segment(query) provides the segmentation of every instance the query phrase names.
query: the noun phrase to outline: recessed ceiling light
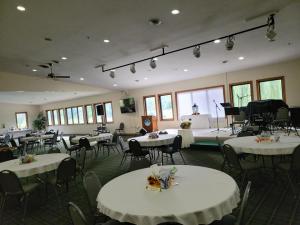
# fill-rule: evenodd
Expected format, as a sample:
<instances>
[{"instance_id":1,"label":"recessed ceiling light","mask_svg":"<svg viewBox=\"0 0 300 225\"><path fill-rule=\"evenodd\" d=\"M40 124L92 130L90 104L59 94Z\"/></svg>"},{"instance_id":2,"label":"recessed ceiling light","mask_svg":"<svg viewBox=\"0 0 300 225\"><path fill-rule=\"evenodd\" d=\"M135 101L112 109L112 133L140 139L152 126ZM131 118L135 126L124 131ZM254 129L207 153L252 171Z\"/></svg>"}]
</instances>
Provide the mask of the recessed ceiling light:
<instances>
[{"instance_id":1,"label":"recessed ceiling light","mask_svg":"<svg viewBox=\"0 0 300 225\"><path fill-rule=\"evenodd\" d=\"M115 72L115 69L113 69L109 71Z\"/></svg>"},{"instance_id":2,"label":"recessed ceiling light","mask_svg":"<svg viewBox=\"0 0 300 225\"><path fill-rule=\"evenodd\" d=\"M102 40L106 43L109 43L111 41L107 39Z\"/></svg>"},{"instance_id":3,"label":"recessed ceiling light","mask_svg":"<svg viewBox=\"0 0 300 225\"><path fill-rule=\"evenodd\" d=\"M113 84L114 88L115 87L119 86L117 84Z\"/></svg>"},{"instance_id":4,"label":"recessed ceiling light","mask_svg":"<svg viewBox=\"0 0 300 225\"><path fill-rule=\"evenodd\" d=\"M144 80L148 80L148 77L144 77Z\"/></svg>"},{"instance_id":5,"label":"recessed ceiling light","mask_svg":"<svg viewBox=\"0 0 300 225\"><path fill-rule=\"evenodd\" d=\"M36 69L32 69L33 72L36 72L38 70Z\"/></svg>"},{"instance_id":6,"label":"recessed ceiling light","mask_svg":"<svg viewBox=\"0 0 300 225\"><path fill-rule=\"evenodd\" d=\"M222 41L220 39L216 39L215 41L214 39L214 43L218 44L219 43Z\"/></svg>"},{"instance_id":7,"label":"recessed ceiling light","mask_svg":"<svg viewBox=\"0 0 300 225\"><path fill-rule=\"evenodd\" d=\"M159 59L156 57L154 58L152 59L156 61Z\"/></svg>"},{"instance_id":8,"label":"recessed ceiling light","mask_svg":"<svg viewBox=\"0 0 300 225\"><path fill-rule=\"evenodd\" d=\"M65 57L61 57L62 60L67 60L69 58Z\"/></svg>"},{"instance_id":9,"label":"recessed ceiling light","mask_svg":"<svg viewBox=\"0 0 300 225\"><path fill-rule=\"evenodd\" d=\"M17 10L22 11L22 12L26 10L26 8L24 6L20 5L18 7L17 5Z\"/></svg>"},{"instance_id":10,"label":"recessed ceiling light","mask_svg":"<svg viewBox=\"0 0 300 225\"><path fill-rule=\"evenodd\" d=\"M241 56L237 58L239 59L237 60L242 60L246 59L242 56Z\"/></svg>"},{"instance_id":11,"label":"recessed ceiling light","mask_svg":"<svg viewBox=\"0 0 300 225\"><path fill-rule=\"evenodd\" d=\"M170 12L174 15L176 15L180 13L181 12L177 9L174 9Z\"/></svg>"},{"instance_id":12,"label":"recessed ceiling light","mask_svg":"<svg viewBox=\"0 0 300 225\"><path fill-rule=\"evenodd\" d=\"M188 69L185 69L182 71L187 72L188 72Z\"/></svg>"},{"instance_id":13,"label":"recessed ceiling light","mask_svg":"<svg viewBox=\"0 0 300 225\"><path fill-rule=\"evenodd\" d=\"M82 77L79 79L82 81L85 79Z\"/></svg>"}]
</instances>

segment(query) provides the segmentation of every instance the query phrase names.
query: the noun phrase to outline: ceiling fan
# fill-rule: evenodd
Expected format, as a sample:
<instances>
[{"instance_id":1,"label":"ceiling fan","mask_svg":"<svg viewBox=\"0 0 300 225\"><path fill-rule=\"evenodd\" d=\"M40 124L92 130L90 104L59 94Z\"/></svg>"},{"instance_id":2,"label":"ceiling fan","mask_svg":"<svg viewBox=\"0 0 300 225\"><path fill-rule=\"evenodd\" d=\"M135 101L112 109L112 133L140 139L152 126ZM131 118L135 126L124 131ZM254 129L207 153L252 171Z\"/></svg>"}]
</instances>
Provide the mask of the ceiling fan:
<instances>
[{"instance_id":1,"label":"ceiling fan","mask_svg":"<svg viewBox=\"0 0 300 225\"><path fill-rule=\"evenodd\" d=\"M43 68L48 68L50 69L50 73L46 76L49 78L55 79L60 78L70 78L70 76L67 76L57 75L53 73L53 63L46 63L48 64L44 64L38 65ZM59 61L53 60L51 61L57 64L59 63Z\"/></svg>"}]
</instances>

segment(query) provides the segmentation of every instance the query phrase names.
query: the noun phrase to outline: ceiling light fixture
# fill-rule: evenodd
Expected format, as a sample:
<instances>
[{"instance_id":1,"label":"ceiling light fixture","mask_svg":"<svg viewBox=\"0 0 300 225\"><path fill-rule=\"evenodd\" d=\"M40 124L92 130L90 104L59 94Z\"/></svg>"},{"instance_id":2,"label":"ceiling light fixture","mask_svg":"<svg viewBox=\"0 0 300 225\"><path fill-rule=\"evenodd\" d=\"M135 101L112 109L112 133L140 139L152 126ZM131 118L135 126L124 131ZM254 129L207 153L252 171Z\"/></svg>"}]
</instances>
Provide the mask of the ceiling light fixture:
<instances>
[{"instance_id":1,"label":"ceiling light fixture","mask_svg":"<svg viewBox=\"0 0 300 225\"><path fill-rule=\"evenodd\" d=\"M18 10L23 12L27 10L26 9L24 6L20 5L18 5L17 7L17 11Z\"/></svg>"},{"instance_id":2,"label":"ceiling light fixture","mask_svg":"<svg viewBox=\"0 0 300 225\"><path fill-rule=\"evenodd\" d=\"M271 42L276 40L274 39L277 34L274 30L275 30L275 23L274 16L276 15L272 14L268 17L268 18L267 22L268 26L266 34L266 38Z\"/></svg>"},{"instance_id":3,"label":"ceiling light fixture","mask_svg":"<svg viewBox=\"0 0 300 225\"><path fill-rule=\"evenodd\" d=\"M187 72L188 72L188 69L185 69L182 71Z\"/></svg>"},{"instance_id":4,"label":"ceiling light fixture","mask_svg":"<svg viewBox=\"0 0 300 225\"><path fill-rule=\"evenodd\" d=\"M82 77L79 79L82 81L85 79Z\"/></svg>"},{"instance_id":5,"label":"ceiling light fixture","mask_svg":"<svg viewBox=\"0 0 300 225\"><path fill-rule=\"evenodd\" d=\"M115 77L115 72L112 70L111 70L109 75L113 80Z\"/></svg>"},{"instance_id":6,"label":"ceiling light fixture","mask_svg":"<svg viewBox=\"0 0 300 225\"><path fill-rule=\"evenodd\" d=\"M150 61L150 66L153 70L154 69L156 68L156 62L153 57Z\"/></svg>"},{"instance_id":7,"label":"ceiling light fixture","mask_svg":"<svg viewBox=\"0 0 300 225\"><path fill-rule=\"evenodd\" d=\"M135 64L133 64L130 66L130 69L131 73L134 73L132 74L136 73Z\"/></svg>"},{"instance_id":8,"label":"ceiling light fixture","mask_svg":"<svg viewBox=\"0 0 300 225\"><path fill-rule=\"evenodd\" d=\"M67 60L69 58L65 57L61 57L62 60Z\"/></svg>"},{"instance_id":9,"label":"ceiling light fixture","mask_svg":"<svg viewBox=\"0 0 300 225\"><path fill-rule=\"evenodd\" d=\"M154 57L153 60L157 61L159 59L156 57Z\"/></svg>"},{"instance_id":10,"label":"ceiling light fixture","mask_svg":"<svg viewBox=\"0 0 300 225\"><path fill-rule=\"evenodd\" d=\"M217 44L221 42L221 40L219 39L217 39L213 41L215 42L213 43Z\"/></svg>"},{"instance_id":11,"label":"ceiling light fixture","mask_svg":"<svg viewBox=\"0 0 300 225\"><path fill-rule=\"evenodd\" d=\"M154 59L160 57L168 55L189 49L193 48L193 52L194 56L198 58L201 56L200 49L201 46L207 44L220 42L218 40L226 39L225 47L229 51L233 49L234 45L235 36L236 36L250 32L267 27L268 27L266 37L271 41L275 39L273 38L277 35L276 34L274 30L275 24L274 18L274 14L273 14L268 17L268 23L267 23L257 26L236 32L235 33L227 34L223 36L209 40L203 41L204 42L194 44L180 48L165 52L165 45L154 49L155 50L161 49L162 53L149 57L140 59L137 60L129 63L124 64L109 68L105 68L105 64L95 66L95 68L100 68L101 66L102 72L106 72L125 67L130 66L133 64L135 64L150 60L150 66L152 69L156 68L156 64Z\"/></svg>"},{"instance_id":12,"label":"ceiling light fixture","mask_svg":"<svg viewBox=\"0 0 300 225\"><path fill-rule=\"evenodd\" d=\"M105 42L103 43L109 43L111 41L107 39L102 40Z\"/></svg>"},{"instance_id":13,"label":"ceiling light fixture","mask_svg":"<svg viewBox=\"0 0 300 225\"><path fill-rule=\"evenodd\" d=\"M148 77L144 77L144 80L148 80Z\"/></svg>"},{"instance_id":14,"label":"ceiling light fixture","mask_svg":"<svg viewBox=\"0 0 300 225\"><path fill-rule=\"evenodd\" d=\"M193 55L197 58L199 58L201 55L200 49L200 45L197 45L193 50Z\"/></svg>"},{"instance_id":15,"label":"ceiling light fixture","mask_svg":"<svg viewBox=\"0 0 300 225\"><path fill-rule=\"evenodd\" d=\"M170 12L174 15L176 15L180 13L181 12L177 9L174 9Z\"/></svg>"},{"instance_id":16,"label":"ceiling light fixture","mask_svg":"<svg viewBox=\"0 0 300 225\"><path fill-rule=\"evenodd\" d=\"M241 60L239 61L246 59L242 56L241 56L237 58L239 59L237 60Z\"/></svg>"},{"instance_id":17,"label":"ceiling light fixture","mask_svg":"<svg viewBox=\"0 0 300 225\"><path fill-rule=\"evenodd\" d=\"M114 88L115 87L119 86L117 84L113 84Z\"/></svg>"},{"instance_id":18,"label":"ceiling light fixture","mask_svg":"<svg viewBox=\"0 0 300 225\"><path fill-rule=\"evenodd\" d=\"M32 69L33 72L37 72L37 69Z\"/></svg>"}]
</instances>

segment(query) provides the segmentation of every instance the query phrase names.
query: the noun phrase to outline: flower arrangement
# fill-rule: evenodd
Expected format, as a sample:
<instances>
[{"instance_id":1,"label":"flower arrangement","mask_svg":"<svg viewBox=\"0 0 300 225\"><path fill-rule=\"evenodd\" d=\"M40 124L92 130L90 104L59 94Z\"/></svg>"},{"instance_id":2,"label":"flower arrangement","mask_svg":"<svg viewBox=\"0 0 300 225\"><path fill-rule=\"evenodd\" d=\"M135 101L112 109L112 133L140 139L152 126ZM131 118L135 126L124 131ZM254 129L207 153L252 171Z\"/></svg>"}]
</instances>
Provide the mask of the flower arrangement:
<instances>
[{"instance_id":1,"label":"flower arrangement","mask_svg":"<svg viewBox=\"0 0 300 225\"><path fill-rule=\"evenodd\" d=\"M36 161L35 157L33 156L35 155L27 154L25 155L20 157L20 163L22 164L26 164Z\"/></svg>"},{"instance_id":2,"label":"flower arrangement","mask_svg":"<svg viewBox=\"0 0 300 225\"><path fill-rule=\"evenodd\" d=\"M159 138L159 135L155 132L153 132L149 134L148 137L148 138L153 139Z\"/></svg>"},{"instance_id":3,"label":"flower arrangement","mask_svg":"<svg viewBox=\"0 0 300 225\"><path fill-rule=\"evenodd\" d=\"M191 122L189 121L183 121L182 123L181 121L180 127L183 129L190 129L191 125Z\"/></svg>"},{"instance_id":4,"label":"flower arrangement","mask_svg":"<svg viewBox=\"0 0 300 225\"><path fill-rule=\"evenodd\" d=\"M147 183L146 189L163 191L161 190L163 189L167 189L171 187L174 183L174 176L177 171L176 167L172 167L171 169L163 169L159 168L156 164L151 166L152 170L152 175L148 176L147 179L148 185Z\"/></svg>"}]
</instances>

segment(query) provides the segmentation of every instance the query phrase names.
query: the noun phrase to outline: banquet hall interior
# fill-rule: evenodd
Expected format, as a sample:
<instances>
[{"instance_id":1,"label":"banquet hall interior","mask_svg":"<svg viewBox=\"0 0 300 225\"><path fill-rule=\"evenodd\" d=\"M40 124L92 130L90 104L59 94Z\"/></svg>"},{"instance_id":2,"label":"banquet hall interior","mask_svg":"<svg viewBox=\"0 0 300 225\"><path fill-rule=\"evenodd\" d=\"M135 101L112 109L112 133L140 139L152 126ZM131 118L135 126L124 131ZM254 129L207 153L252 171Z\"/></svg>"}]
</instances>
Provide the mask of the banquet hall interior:
<instances>
[{"instance_id":1,"label":"banquet hall interior","mask_svg":"<svg viewBox=\"0 0 300 225\"><path fill-rule=\"evenodd\" d=\"M181 0L60 0L0 0L0 225L112 225L116 224L163 225L300 225L300 220L300 41L300 0L231 0L227 1Z\"/></svg>"}]
</instances>

